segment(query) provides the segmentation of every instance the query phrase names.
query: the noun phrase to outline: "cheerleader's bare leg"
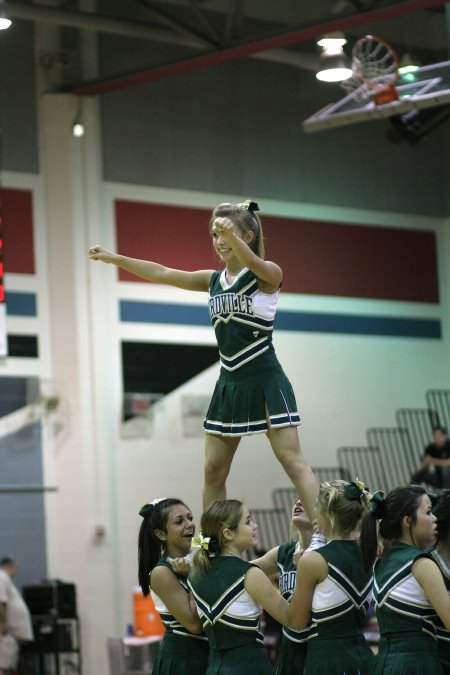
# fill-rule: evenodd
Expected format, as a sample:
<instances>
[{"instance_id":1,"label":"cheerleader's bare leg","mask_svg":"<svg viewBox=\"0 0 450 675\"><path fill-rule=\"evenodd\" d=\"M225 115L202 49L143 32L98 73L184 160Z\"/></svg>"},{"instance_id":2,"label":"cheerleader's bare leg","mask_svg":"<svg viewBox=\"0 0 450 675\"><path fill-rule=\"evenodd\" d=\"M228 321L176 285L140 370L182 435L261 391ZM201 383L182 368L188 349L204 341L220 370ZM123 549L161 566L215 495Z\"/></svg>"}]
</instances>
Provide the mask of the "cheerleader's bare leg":
<instances>
[{"instance_id":1,"label":"cheerleader's bare leg","mask_svg":"<svg viewBox=\"0 0 450 675\"><path fill-rule=\"evenodd\" d=\"M228 437L206 433L205 436L205 461L204 474L203 507L206 508L212 501L226 499L226 480L228 476L233 458L240 441L240 437Z\"/></svg>"},{"instance_id":2,"label":"cheerleader's bare leg","mask_svg":"<svg viewBox=\"0 0 450 675\"><path fill-rule=\"evenodd\" d=\"M312 522L314 519L314 508L318 494L319 488L319 482L301 451L300 446L297 429L294 425L280 428L271 427L267 432L272 448L276 457L282 465L284 470L294 485L301 500L306 513Z\"/></svg>"}]
</instances>

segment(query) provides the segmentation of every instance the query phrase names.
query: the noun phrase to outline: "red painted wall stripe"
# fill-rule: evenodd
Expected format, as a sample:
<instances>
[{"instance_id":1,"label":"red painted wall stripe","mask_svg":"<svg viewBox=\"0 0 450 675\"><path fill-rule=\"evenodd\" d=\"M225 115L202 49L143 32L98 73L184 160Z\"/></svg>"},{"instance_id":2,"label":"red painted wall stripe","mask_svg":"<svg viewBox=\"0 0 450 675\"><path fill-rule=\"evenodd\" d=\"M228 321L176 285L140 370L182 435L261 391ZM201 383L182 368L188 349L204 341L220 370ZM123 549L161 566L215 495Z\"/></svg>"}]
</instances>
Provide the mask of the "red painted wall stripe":
<instances>
[{"instance_id":1,"label":"red painted wall stripe","mask_svg":"<svg viewBox=\"0 0 450 675\"><path fill-rule=\"evenodd\" d=\"M206 269L213 269L220 267L220 262L215 256L208 231L208 224L211 211L204 209L180 207L119 200L115 204L117 242L118 252L129 256L153 260L170 267L189 270ZM118 273L121 280L144 281L122 270Z\"/></svg>"},{"instance_id":2,"label":"red painted wall stripe","mask_svg":"<svg viewBox=\"0 0 450 675\"><path fill-rule=\"evenodd\" d=\"M435 232L347 224L268 216L262 215L266 245L266 257L280 264L284 272L283 291L297 293L433 303L439 302L439 294ZM191 270L216 268L220 265L213 252L208 231L210 210L117 200L116 205L116 227L118 250L125 255L157 261L172 267ZM120 270L119 280L140 281L132 275Z\"/></svg>"},{"instance_id":3,"label":"red painted wall stripe","mask_svg":"<svg viewBox=\"0 0 450 675\"><path fill-rule=\"evenodd\" d=\"M32 192L28 190L3 188L1 194L3 221L3 247L4 273L35 274L34 244L33 225Z\"/></svg>"},{"instance_id":4,"label":"red painted wall stripe","mask_svg":"<svg viewBox=\"0 0 450 675\"><path fill-rule=\"evenodd\" d=\"M336 223L267 217L263 220L271 239L267 246L270 256L281 263L286 281L285 290L300 293L336 296L433 303L439 303L439 291L436 252L436 237L434 232Z\"/></svg>"}]
</instances>

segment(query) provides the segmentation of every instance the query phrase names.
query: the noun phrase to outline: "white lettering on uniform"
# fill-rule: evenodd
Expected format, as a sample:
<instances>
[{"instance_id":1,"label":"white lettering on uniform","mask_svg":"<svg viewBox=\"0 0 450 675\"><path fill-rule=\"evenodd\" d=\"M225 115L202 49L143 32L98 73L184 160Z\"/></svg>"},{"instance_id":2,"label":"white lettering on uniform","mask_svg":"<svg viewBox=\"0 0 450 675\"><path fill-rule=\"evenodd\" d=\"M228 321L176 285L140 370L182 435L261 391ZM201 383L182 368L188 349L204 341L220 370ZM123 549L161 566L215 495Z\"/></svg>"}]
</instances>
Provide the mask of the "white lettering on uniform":
<instances>
[{"instance_id":1,"label":"white lettering on uniform","mask_svg":"<svg viewBox=\"0 0 450 675\"><path fill-rule=\"evenodd\" d=\"M209 311L211 318L220 315L229 314L235 312L251 315L253 315L253 305L252 298L239 294L227 293L229 294L221 294L209 299Z\"/></svg>"}]
</instances>

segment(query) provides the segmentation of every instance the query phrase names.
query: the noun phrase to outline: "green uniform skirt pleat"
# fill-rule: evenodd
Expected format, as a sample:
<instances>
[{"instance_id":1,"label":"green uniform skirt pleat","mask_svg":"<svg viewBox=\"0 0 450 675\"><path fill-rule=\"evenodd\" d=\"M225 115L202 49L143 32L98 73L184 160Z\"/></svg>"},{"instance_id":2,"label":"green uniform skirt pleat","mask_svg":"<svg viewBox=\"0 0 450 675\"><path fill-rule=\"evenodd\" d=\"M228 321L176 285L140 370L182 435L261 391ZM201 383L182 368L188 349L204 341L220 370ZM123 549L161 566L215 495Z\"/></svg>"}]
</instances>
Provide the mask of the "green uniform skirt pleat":
<instances>
[{"instance_id":1,"label":"green uniform skirt pleat","mask_svg":"<svg viewBox=\"0 0 450 675\"><path fill-rule=\"evenodd\" d=\"M343 637L336 639L327 639L315 638L309 641L304 671L304 675L368 675L375 658L363 635L354 637Z\"/></svg>"},{"instance_id":2,"label":"green uniform skirt pleat","mask_svg":"<svg viewBox=\"0 0 450 675\"><path fill-rule=\"evenodd\" d=\"M207 675L273 675L274 671L265 648L256 644L254 645L249 645L223 650L210 650L209 662L207 671Z\"/></svg>"},{"instance_id":3,"label":"green uniform skirt pleat","mask_svg":"<svg viewBox=\"0 0 450 675\"><path fill-rule=\"evenodd\" d=\"M296 426L301 424L294 393L291 385L275 356L274 352L268 352L235 371L230 372L222 368L213 394L204 425L206 432L227 436L240 436L264 432L270 427Z\"/></svg>"},{"instance_id":4,"label":"green uniform skirt pleat","mask_svg":"<svg viewBox=\"0 0 450 675\"><path fill-rule=\"evenodd\" d=\"M299 643L288 639L283 635L280 652L276 667L276 675L303 675L308 643L304 642Z\"/></svg>"},{"instance_id":5,"label":"green uniform skirt pleat","mask_svg":"<svg viewBox=\"0 0 450 675\"><path fill-rule=\"evenodd\" d=\"M438 640L438 654L441 665L444 675L450 675L450 644L444 641Z\"/></svg>"},{"instance_id":6,"label":"green uniform skirt pleat","mask_svg":"<svg viewBox=\"0 0 450 675\"><path fill-rule=\"evenodd\" d=\"M442 675L443 671L439 661L437 645L434 639L423 634L409 633L403 636L396 635L388 638L382 637L379 644L379 651L369 675Z\"/></svg>"},{"instance_id":7,"label":"green uniform skirt pleat","mask_svg":"<svg viewBox=\"0 0 450 675\"><path fill-rule=\"evenodd\" d=\"M198 639L166 632L160 645L152 672L153 675L204 675L207 671L209 652L209 646L207 640Z\"/></svg>"}]
</instances>

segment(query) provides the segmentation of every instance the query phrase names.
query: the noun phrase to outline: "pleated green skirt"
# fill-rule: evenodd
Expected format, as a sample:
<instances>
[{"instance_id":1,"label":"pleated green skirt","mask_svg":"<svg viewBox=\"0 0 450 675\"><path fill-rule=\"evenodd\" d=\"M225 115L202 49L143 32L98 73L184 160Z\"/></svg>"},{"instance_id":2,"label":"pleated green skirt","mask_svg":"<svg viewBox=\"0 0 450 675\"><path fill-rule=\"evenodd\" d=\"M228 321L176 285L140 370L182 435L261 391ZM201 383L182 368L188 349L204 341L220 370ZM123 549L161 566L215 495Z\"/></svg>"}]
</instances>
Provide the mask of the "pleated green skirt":
<instances>
[{"instance_id":1,"label":"pleated green skirt","mask_svg":"<svg viewBox=\"0 0 450 675\"><path fill-rule=\"evenodd\" d=\"M274 671L265 647L256 644L254 645L248 645L222 650L218 650L210 649L209 663L208 664L207 675L274 675ZM194 670L191 674L194 675Z\"/></svg>"},{"instance_id":2,"label":"pleated green skirt","mask_svg":"<svg viewBox=\"0 0 450 675\"><path fill-rule=\"evenodd\" d=\"M279 656L276 667L276 675L303 675L307 652L308 642L301 642L301 643L290 640L283 635Z\"/></svg>"},{"instance_id":3,"label":"pleated green skirt","mask_svg":"<svg viewBox=\"0 0 450 675\"><path fill-rule=\"evenodd\" d=\"M439 660L436 640L424 634L414 633L408 633L403 636L399 635L381 638L379 645L379 651L374 664L370 671L369 675L442 675L443 671Z\"/></svg>"},{"instance_id":4,"label":"pleated green skirt","mask_svg":"<svg viewBox=\"0 0 450 675\"><path fill-rule=\"evenodd\" d=\"M446 641L442 640L438 640L438 654L441 665L444 675L450 675L450 644Z\"/></svg>"},{"instance_id":5,"label":"pleated green skirt","mask_svg":"<svg viewBox=\"0 0 450 675\"><path fill-rule=\"evenodd\" d=\"M300 425L300 419L293 389L272 349L232 372L222 367L204 423L204 428L207 433L229 436L241 436L266 432L270 426L274 428Z\"/></svg>"},{"instance_id":6,"label":"pleated green skirt","mask_svg":"<svg viewBox=\"0 0 450 675\"><path fill-rule=\"evenodd\" d=\"M209 652L209 646L207 640L189 637L166 632L159 648L152 672L153 675L204 675L207 671Z\"/></svg>"},{"instance_id":7,"label":"pleated green skirt","mask_svg":"<svg viewBox=\"0 0 450 675\"><path fill-rule=\"evenodd\" d=\"M320 638L309 640L304 670L304 675L368 675L375 658L368 644L363 636L343 637L334 639Z\"/></svg>"}]
</instances>

